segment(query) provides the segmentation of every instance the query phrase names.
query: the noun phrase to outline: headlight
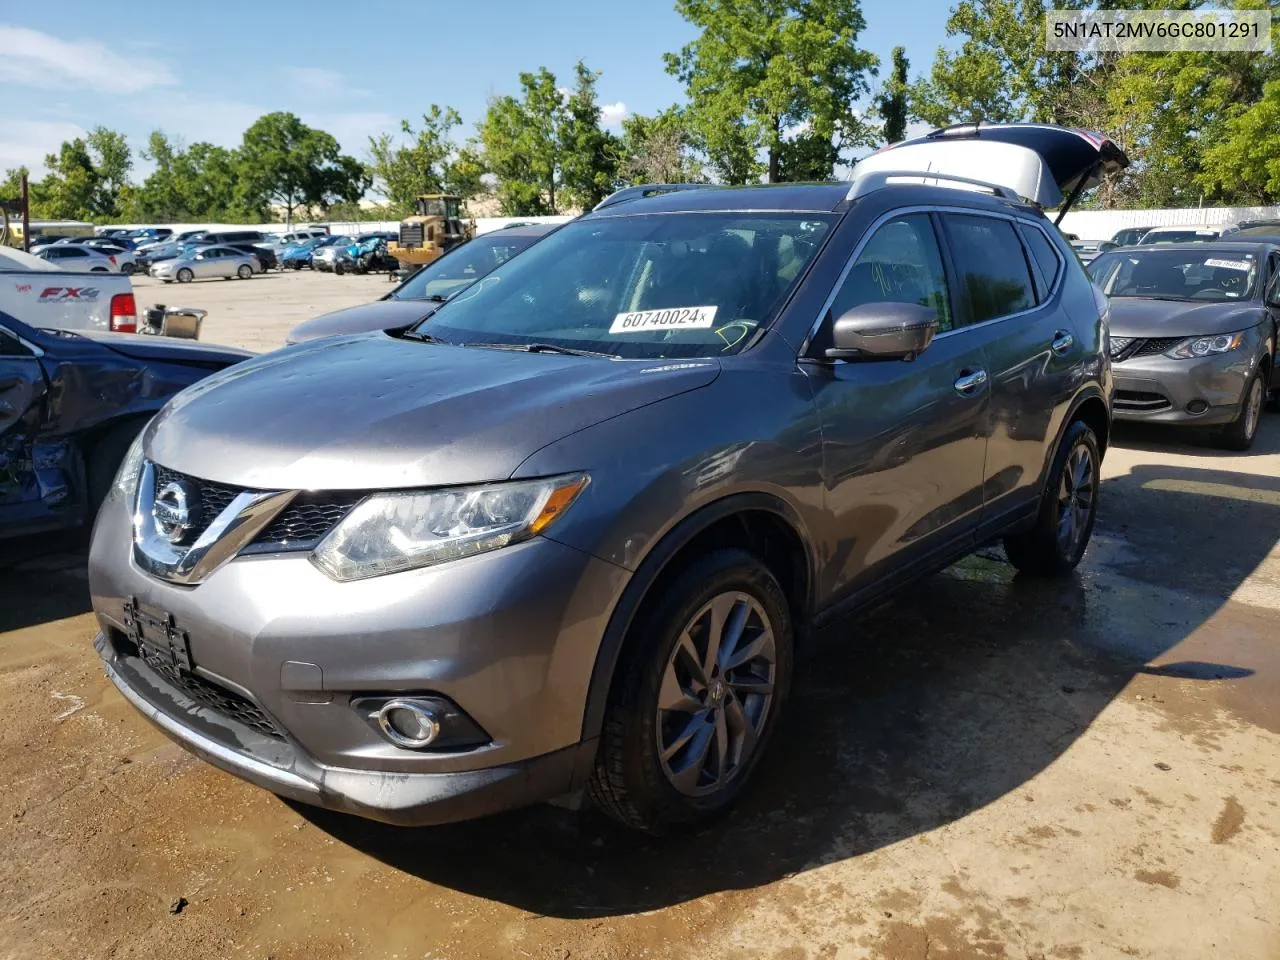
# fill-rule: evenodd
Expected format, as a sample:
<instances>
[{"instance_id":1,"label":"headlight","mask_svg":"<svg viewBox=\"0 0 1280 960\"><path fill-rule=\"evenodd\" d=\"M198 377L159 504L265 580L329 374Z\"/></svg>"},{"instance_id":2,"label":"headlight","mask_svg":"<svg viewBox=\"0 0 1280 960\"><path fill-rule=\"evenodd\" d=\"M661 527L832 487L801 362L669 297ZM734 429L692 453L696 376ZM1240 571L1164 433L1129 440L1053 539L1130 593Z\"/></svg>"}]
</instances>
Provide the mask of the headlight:
<instances>
[{"instance_id":1,"label":"headlight","mask_svg":"<svg viewBox=\"0 0 1280 960\"><path fill-rule=\"evenodd\" d=\"M131 508L137 491L137 486L143 463L143 430L139 430L137 435L126 452L117 471L114 483L114 488Z\"/></svg>"},{"instance_id":2,"label":"headlight","mask_svg":"<svg viewBox=\"0 0 1280 960\"><path fill-rule=\"evenodd\" d=\"M335 580L348 581L402 571L486 552L527 539L545 530L586 488L589 478L584 473L551 478L417 492L377 494L362 502L324 538L312 554L312 561Z\"/></svg>"},{"instance_id":3,"label":"headlight","mask_svg":"<svg viewBox=\"0 0 1280 960\"><path fill-rule=\"evenodd\" d=\"M1233 333L1187 339L1167 354L1172 357L1189 359L1227 353L1237 348L1244 339L1244 331Z\"/></svg>"}]
</instances>

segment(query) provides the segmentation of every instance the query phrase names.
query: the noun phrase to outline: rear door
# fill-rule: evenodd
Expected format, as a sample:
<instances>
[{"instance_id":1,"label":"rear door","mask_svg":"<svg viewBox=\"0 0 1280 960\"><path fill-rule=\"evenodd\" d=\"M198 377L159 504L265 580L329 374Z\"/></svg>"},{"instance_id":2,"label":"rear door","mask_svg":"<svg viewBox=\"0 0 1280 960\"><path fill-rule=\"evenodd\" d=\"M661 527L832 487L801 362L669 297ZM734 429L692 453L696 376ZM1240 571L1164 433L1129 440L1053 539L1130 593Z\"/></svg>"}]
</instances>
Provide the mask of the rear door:
<instances>
[{"instance_id":1,"label":"rear door","mask_svg":"<svg viewBox=\"0 0 1280 960\"><path fill-rule=\"evenodd\" d=\"M954 308L934 220L926 209L889 213L874 227L847 267L824 312L823 334L828 338L832 318L859 304L892 301L937 306L941 332L914 361L891 360L843 361L807 366L821 422L827 506L833 525L824 538L833 554L825 566L830 580L820 585L823 595L858 602L944 552L963 552L971 547L980 515L989 401L981 343L962 334Z\"/></svg>"},{"instance_id":2,"label":"rear door","mask_svg":"<svg viewBox=\"0 0 1280 960\"><path fill-rule=\"evenodd\" d=\"M1012 516L1035 508L1047 450L1052 445L1060 413L1072 397L1084 351L1062 306L1060 292L1068 265L1041 226L1007 215L977 210L941 212L940 217L957 279L957 311L967 324L960 335L982 351L989 382L989 428L983 484L983 528L1002 528Z\"/></svg>"},{"instance_id":3,"label":"rear door","mask_svg":"<svg viewBox=\"0 0 1280 960\"><path fill-rule=\"evenodd\" d=\"M37 353L7 327L0 325L0 537L25 531L43 510L33 462L33 447L42 419L48 389Z\"/></svg>"}]
</instances>

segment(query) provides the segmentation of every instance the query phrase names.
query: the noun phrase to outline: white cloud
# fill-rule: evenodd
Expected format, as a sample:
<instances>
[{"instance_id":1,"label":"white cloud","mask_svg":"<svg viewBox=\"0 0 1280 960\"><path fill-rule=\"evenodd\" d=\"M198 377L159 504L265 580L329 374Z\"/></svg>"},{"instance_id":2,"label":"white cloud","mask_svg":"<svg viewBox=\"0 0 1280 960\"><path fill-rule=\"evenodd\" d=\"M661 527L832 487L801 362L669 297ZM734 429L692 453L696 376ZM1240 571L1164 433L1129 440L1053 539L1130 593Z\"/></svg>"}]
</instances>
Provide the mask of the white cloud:
<instances>
[{"instance_id":1,"label":"white cloud","mask_svg":"<svg viewBox=\"0 0 1280 960\"><path fill-rule=\"evenodd\" d=\"M624 102L619 101L614 103L601 105L600 110L600 117L603 124L608 127L619 127L628 114L627 108Z\"/></svg>"},{"instance_id":2,"label":"white cloud","mask_svg":"<svg viewBox=\"0 0 1280 960\"><path fill-rule=\"evenodd\" d=\"M121 56L96 40L66 40L29 28L0 25L0 82L47 88L72 88L84 85L98 85L117 95L130 94L174 83L174 77L168 66L159 60Z\"/></svg>"},{"instance_id":3,"label":"white cloud","mask_svg":"<svg viewBox=\"0 0 1280 960\"><path fill-rule=\"evenodd\" d=\"M58 152L62 142L85 136L86 131L77 124L62 121L6 120L0 127L0 171L26 165L31 171L33 178L39 179L45 174L44 159L46 155Z\"/></svg>"},{"instance_id":4,"label":"white cloud","mask_svg":"<svg viewBox=\"0 0 1280 960\"><path fill-rule=\"evenodd\" d=\"M282 72L292 86L301 93L313 97L364 97L370 95L370 91L353 86L346 76L338 71L317 67L284 67Z\"/></svg>"},{"instance_id":5,"label":"white cloud","mask_svg":"<svg viewBox=\"0 0 1280 960\"><path fill-rule=\"evenodd\" d=\"M309 125L328 132L337 139L344 152L358 158L365 157L369 149L369 138L383 133L400 134L400 119L388 113L372 111L368 112L353 111L347 112L303 112L298 115Z\"/></svg>"}]
</instances>

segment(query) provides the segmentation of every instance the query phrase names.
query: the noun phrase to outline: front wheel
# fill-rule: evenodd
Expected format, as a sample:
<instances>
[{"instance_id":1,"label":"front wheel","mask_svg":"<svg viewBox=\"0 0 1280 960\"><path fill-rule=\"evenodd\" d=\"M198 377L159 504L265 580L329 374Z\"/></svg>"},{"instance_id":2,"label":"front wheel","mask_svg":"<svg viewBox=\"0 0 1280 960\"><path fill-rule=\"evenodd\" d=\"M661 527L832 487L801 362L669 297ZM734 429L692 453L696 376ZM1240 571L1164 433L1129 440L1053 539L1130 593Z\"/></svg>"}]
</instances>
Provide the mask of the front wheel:
<instances>
[{"instance_id":1,"label":"front wheel","mask_svg":"<svg viewBox=\"0 0 1280 960\"><path fill-rule=\"evenodd\" d=\"M237 275L240 280L247 280L253 275L253 268L246 264L241 264L237 270Z\"/></svg>"},{"instance_id":2,"label":"front wheel","mask_svg":"<svg viewBox=\"0 0 1280 960\"><path fill-rule=\"evenodd\" d=\"M1085 422L1077 420L1070 424L1057 452L1044 489L1035 525L1030 531L1006 537L1003 543L1010 562L1020 571L1029 575L1049 577L1067 575L1078 565L1088 545L1096 516L1099 490L1101 456L1096 436Z\"/></svg>"},{"instance_id":3,"label":"front wheel","mask_svg":"<svg viewBox=\"0 0 1280 960\"><path fill-rule=\"evenodd\" d=\"M788 603L776 577L758 558L740 549L721 549L699 558L662 588L659 601L633 623L613 687L588 792L595 805L629 827L656 834L697 823L721 812L740 794L761 757L785 703L792 672L793 623Z\"/></svg>"},{"instance_id":4,"label":"front wheel","mask_svg":"<svg viewBox=\"0 0 1280 960\"><path fill-rule=\"evenodd\" d=\"M131 263L124 263L121 268L122 273L128 276L132 276L136 271L136 266Z\"/></svg>"},{"instance_id":5,"label":"front wheel","mask_svg":"<svg viewBox=\"0 0 1280 960\"><path fill-rule=\"evenodd\" d=\"M1227 449L1237 451L1249 450L1253 445L1266 401L1266 381L1268 374L1266 366L1260 366L1246 386L1240 413L1237 418L1223 429L1220 435L1221 445Z\"/></svg>"},{"instance_id":6,"label":"front wheel","mask_svg":"<svg viewBox=\"0 0 1280 960\"><path fill-rule=\"evenodd\" d=\"M177 272L176 278L179 283L190 283L194 278L193 272L189 269L183 268Z\"/></svg>"}]
</instances>

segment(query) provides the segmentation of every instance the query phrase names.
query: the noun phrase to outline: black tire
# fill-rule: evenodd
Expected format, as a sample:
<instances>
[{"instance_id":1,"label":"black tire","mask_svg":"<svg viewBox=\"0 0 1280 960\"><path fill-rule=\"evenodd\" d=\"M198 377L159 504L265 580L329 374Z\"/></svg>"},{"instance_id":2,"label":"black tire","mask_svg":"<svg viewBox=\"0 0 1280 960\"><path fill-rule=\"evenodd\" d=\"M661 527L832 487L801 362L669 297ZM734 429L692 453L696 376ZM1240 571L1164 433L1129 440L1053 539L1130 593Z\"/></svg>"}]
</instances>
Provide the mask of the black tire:
<instances>
[{"instance_id":1,"label":"black tire","mask_svg":"<svg viewBox=\"0 0 1280 960\"><path fill-rule=\"evenodd\" d=\"M177 273L176 278L179 283L189 283L193 281L194 275L192 271L188 268L182 268Z\"/></svg>"},{"instance_id":2,"label":"black tire","mask_svg":"<svg viewBox=\"0 0 1280 960\"><path fill-rule=\"evenodd\" d=\"M87 521L91 526L99 508L109 492L117 471L130 445L141 430L146 426L147 420L136 418L115 423L95 441L85 457L88 507Z\"/></svg>"},{"instance_id":3,"label":"black tire","mask_svg":"<svg viewBox=\"0 0 1280 960\"><path fill-rule=\"evenodd\" d=\"M251 266L243 263L237 270L237 277L242 280L246 280L252 277L254 272Z\"/></svg>"},{"instance_id":4,"label":"black tire","mask_svg":"<svg viewBox=\"0 0 1280 960\"><path fill-rule=\"evenodd\" d=\"M1263 363L1246 384L1241 403L1241 410L1236 419L1222 429L1219 435L1219 444L1226 449L1236 451L1245 451L1251 448L1255 440L1263 409L1266 403L1268 368Z\"/></svg>"},{"instance_id":5,"label":"black tire","mask_svg":"<svg viewBox=\"0 0 1280 960\"><path fill-rule=\"evenodd\" d=\"M1026 532L1005 537L1004 546L1010 562L1021 572L1032 576L1059 577L1069 574L1078 565L1088 545L1097 512L1101 457L1099 446L1093 430L1081 420L1075 420L1069 425L1056 453L1042 493L1040 509L1034 527ZM1079 483L1076 471L1078 453L1087 456L1089 465L1088 504L1082 515L1079 503L1086 493L1085 484ZM1064 534L1064 523L1070 523L1071 535ZM1070 510L1071 517L1064 517L1064 510Z\"/></svg>"},{"instance_id":6,"label":"black tire","mask_svg":"<svg viewBox=\"0 0 1280 960\"><path fill-rule=\"evenodd\" d=\"M128 277L134 275L137 269L133 263L126 263L121 266L121 272Z\"/></svg>"},{"instance_id":7,"label":"black tire","mask_svg":"<svg viewBox=\"0 0 1280 960\"><path fill-rule=\"evenodd\" d=\"M791 678L794 632L791 611L778 580L756 556L739 549L719 549L697 559L662 586L656 604L642 611L632 626L615 676L594 767L587 789L589 798L605 813L629 827L656 835L695 825L722 812L739 796L764 752L786 701ZM678 643L695 618L728 595L731 603L754 604L742 617L772 630L772 664L752 660L742 666L716 665L708 675L714 678L700 693L684 697L704 704L700 709L680 712L658 708L665 674L676 666ZM691 731L699 717L709 725L702 756L692 782L699 785L712 752L717 755L715 781L694 796L675 788L669 760L665 764L658 745L672 722ZM750 668L772 678L769 694L734 692L762 682L734 671ZM730 743L728 738L741 736L742 726L732 729L735 717L752 728L751 746ZM737 640L737 651L745 651L758 641ZM682 740L678 734L673 740L693 746L696 735ZM736 746L737 758L726 758L726 750ZM697 656L707 656L705 641ZM727 730L722 748L719 734ZM755 695L764 698L748 705Z\"/></svg>"}]
</instances>

